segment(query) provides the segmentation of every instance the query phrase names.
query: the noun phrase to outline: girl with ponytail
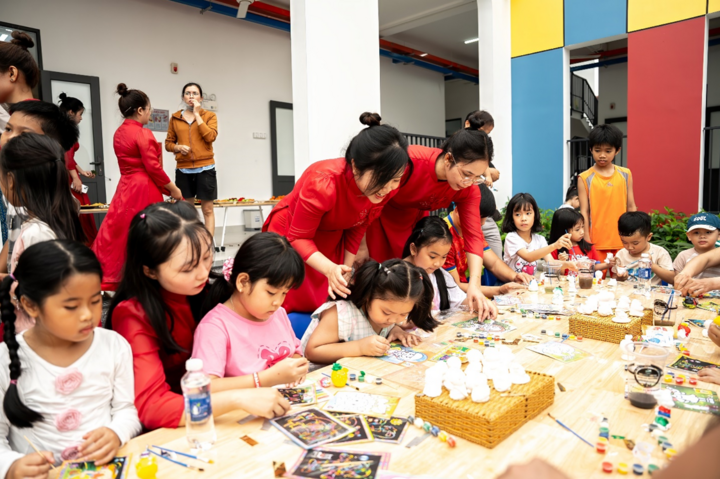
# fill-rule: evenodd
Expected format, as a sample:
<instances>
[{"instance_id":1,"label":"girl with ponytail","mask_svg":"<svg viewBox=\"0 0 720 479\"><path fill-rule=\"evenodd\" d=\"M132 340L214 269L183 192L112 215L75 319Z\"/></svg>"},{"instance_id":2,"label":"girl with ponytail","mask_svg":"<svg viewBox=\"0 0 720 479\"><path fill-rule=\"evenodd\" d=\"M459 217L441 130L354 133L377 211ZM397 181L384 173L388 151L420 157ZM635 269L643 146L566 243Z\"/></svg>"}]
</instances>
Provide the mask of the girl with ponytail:
<instances>
[{"instance_id":1,"label":"girl with ponytail","mask_svg":"<svg viewBox=\"0 0 720 479\"><path fill-rule=\"evenodd\" d=\"M329 301L313 313L311 322L302 339L302 344L306 357L311 361L324 364L331 363L345 357L370 356L383 356L389 351L391 341L397 340L409 347L419 344L419 336L404 331L402 326L411 321L415 326L426 331L433 331L438 325L431 315L433 287L426 272L403 260L395 259L379 263L371 259L357 270L350 285L351 293L347 300Z\"/></svg>"},{"instance_id":2,"label":"girl with ponytail","mask_svg":"<svg viewBox=\"0 0 720 479\"><path fill-rule=\"evenodd\" d=\"M223 275L212 284L205 308L212 308L204 317L196 329L194 336L193 357L203 359L203 370L215 380L225 377L226 384L239 388L251 388L257 385L267 386L302 383L308 371L308 362L302 355L300 344L293 331L290 321L282 304L288 292L300 286L304 278L305 271L302 259L285 238L275 233L267 232L254 235L244 242L235 257L224 261Z\"/></svg>"},{"instance_id":3,"label":"girl with ponytail","mask_svg":"<svg viewBox=\"0 0 720 479\"><path fill-rule=\"evenodd\" d=\"M97 464L105 464L115 457L120 447L141 431L141 427L134 404L133 389L132 355L129 344L118 334L96 327L102 316L101 281L102 273L99 263L89 248L79 243L65 240L53 240L31 246L22 255L13 274L5 277L0 284L0 311L4 328L4 341L0 346L0 393L4 396L0 418L0 478L45 477L50 465L67 460L93 461ZM14 285L18 306L33 318L35 325L23 333L16 334L16 307L11 300ZM45 452L34 453L23 436L31 437L34 444Z\"/></svg>"}]
</instances>

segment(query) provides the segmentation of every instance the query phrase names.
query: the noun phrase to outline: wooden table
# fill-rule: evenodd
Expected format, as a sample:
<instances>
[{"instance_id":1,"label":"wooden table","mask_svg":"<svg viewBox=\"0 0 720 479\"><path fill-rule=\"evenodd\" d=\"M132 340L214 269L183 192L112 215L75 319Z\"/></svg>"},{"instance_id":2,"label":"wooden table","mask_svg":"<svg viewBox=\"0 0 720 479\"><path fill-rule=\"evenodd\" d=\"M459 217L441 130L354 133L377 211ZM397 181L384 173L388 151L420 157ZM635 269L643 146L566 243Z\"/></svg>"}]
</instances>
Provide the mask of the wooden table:
<instances>
[{"instance_id":1,"label":"wooden table","mask_svg":"<svg viewBox=\"0 0 720 479\"><path fill-rule=\"evenodd\" d=\"M221 208L225 211L223 213L221 242L219 248L224 251L224 243L226 231L226 220L229 207L230 208L256 208L260 213L262 223L264 223L264 216L262 210L262 206L273 206L279 203L279 200L267 200L269 201L264 201L232 203L215 203L213 208ZM80 214L105 214L108 212L109 208L81 208ZM200 205L195 205L196 208L200 208Z\"/></svg>"},{"instance_id":2,"label":"wooden table","mask_svg":"<svg viewBox=\"0 0 720 479\"><path fill-rule=\"evenodd\" d=\"M632 469L633 455L620 441L611 440L608 455L599 454L547 417L548 411L594 444L597 438L599 425L591 420L592 413L604 414L610 421L610 433L656 444L656 440L640 426L654 421L654 411L633 408L624 397L624 365L618 345L586 339L572 344L594 355L581 361L565 364L525 349L530 343L524 342L512 347L518 361L529 370L553 375L566 389L565 393L556 389L555 403L493 449L488 449L458 438L456 448L452 449L434 437L429 437L417 446L408 449L404 445L423 432L412 426L401 445L397 446L378 442L348 446L348 450L385 451L391 453L389 470L443 478L479 479L499 476L511 463L522 463L536 456L546 459L574 478L605 477L601 470L601 461L626 462ZM158 478L272 478L272 461L283 461L289 470L304 451L288 441L276 428L262 430L263 419L255 419L241 425L236 422L247 415L238 411L216 419L218 440L210 455L216 462L200 474L160 460ZM665 434L680 453L699 438L712 415L672 409L671 429ZM148 445L155 444L182 451L189 451L184 428L157 430L134 439L121 450L121 454L133 453L135 458ZM510 318L517 329L504 335L511 340L525 333L540 335L541 329L568 332L568 320L521 319L520 314L507 312L500 318ZM414 395L418 392L385 380L383 385L367 384L363 391L402 397L395 415L404 417L414 413ZM350 358L341 362L352 371L364 370L371 375L385 376L403 367L373 358ZM688 346L693 357L720 363L720 350L694 326ZM453 340L459 330L450 324L473 316L461 313L437 329L437 338L422 344L419 349L432 348L433 343ZM684 310L679 312L689 318L711 319L715 314L701 310ZM653 462L661 466L667 462L656 446ZM247 434L260 443L252 448L239 438ZM720 392L720 387L700 382L700 387ZM310 374L310 378L318 378L328 367ZM550 297L541 293L540 302L550 302ZM458 344L477 348L471 341ZM522 293L523 302L527 302L530 293ZM630 285L621 284L617 290L626 290ZM130 477L136 477L133 465ZM582 289L579 295L588 295ZM330 387L331 394L338 390Z\"/></svg>"}]
</instances>

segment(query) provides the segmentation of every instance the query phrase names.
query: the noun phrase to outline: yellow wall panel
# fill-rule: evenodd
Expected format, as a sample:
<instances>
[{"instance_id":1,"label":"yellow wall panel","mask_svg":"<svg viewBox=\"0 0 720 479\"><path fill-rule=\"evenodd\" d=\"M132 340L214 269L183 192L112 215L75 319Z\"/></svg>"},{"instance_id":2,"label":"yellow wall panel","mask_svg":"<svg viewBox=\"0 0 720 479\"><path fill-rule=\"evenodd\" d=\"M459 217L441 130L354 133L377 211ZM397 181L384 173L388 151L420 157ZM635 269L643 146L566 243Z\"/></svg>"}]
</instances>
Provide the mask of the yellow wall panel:
<instances>
[{"instance_id":1,"label":"yellow wall panel","mask_svg":"<svg viewBox=\"0 0 720 479\"><path fill-rule=\"evenodd\" d=\"M720 0L709 0L708 5L708 13L712 13L715 12L720 11Z\"/></svg>"},{"instance_id":2,"label":"yellow wall panel","mask_svg":"<svg viewBox=\"0 0 720 479\"><path fill-rule=\"evenodd\" d=\"M628 31L630 32L662 25L679 21L703 15L706 13L707 0L628 0ZM711 0L711 3L720 3L720 0Z\"/></svg>"},{"instance_id":3,"label":"yellow wall panel","mask_svg":"<svg viewBox=\"0 0 720 479\"><path fill-rule=\"evenodd\" d=\"M548 50L564 46L563 41L563 0L511 0L511 56L515 57Z\"/></svg>"}]
</instances>

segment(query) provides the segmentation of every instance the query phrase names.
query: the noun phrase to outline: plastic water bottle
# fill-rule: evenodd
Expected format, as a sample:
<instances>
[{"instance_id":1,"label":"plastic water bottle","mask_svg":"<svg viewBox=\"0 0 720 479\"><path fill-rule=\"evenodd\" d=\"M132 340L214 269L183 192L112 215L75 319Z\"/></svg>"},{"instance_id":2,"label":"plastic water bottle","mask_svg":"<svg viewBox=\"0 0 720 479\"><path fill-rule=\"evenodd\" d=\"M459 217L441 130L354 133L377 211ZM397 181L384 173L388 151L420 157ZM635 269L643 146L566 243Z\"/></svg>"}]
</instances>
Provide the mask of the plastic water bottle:
<instances>
[{"instance_id":1,"label":"plastic water bottle","mask_svg":"<svg viewBox=\"0 0 720 479\"><path fill-rule=\"evenodd\" d=\"M643 253L640 260L638 262L638 278L646 291L649 291L651 284L652 271L651 268L651 261L648 253Z\"/></svg>"},{"instance_id":2,"label":"plastic water bottle","mask_svg":"<svg viewBox=\"0 0 720 479\"><path fill-rule=\"evenodd\" d=\"M192 358L186 361L186 372L181 381L184 398L186 433L189 444L194 449L206 450L211 448L216 440L216 435L212 411L210 387L211 379L203 371L203 360Z\"/></svg>"}]
</instances>

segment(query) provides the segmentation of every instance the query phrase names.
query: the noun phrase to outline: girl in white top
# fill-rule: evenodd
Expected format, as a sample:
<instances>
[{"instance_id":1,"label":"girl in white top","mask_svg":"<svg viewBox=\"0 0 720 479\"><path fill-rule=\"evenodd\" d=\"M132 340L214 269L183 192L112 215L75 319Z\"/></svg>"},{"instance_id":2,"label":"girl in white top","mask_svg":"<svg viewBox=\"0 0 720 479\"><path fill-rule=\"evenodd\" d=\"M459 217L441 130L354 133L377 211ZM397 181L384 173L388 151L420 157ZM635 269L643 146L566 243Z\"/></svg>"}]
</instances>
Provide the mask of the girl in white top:
<instances>
[{"instance_id":1,"label":"girl in white top","mask_svg":"<svg viewBox=\"0 0 720 479\"><path fill-rule=\"evenodd\" d=\"M423 270L398 259L393 259L380 264L371 259L357 270L350 284L351 293L346 300L328 302L313 313L311 322L302 339L302 347L306 358L315 363L328 364L344 357L371 356L382 356L386 354L393 340L398 340L408 347L419 344L420 338L403 330L400 326L410 321L425 331L431 331L439 324L431 317L432 286L427 274Z\"/></svg>"},{"instance_id":2,"label":"girl in white top","mask_svg":"<svg viewBox=\"0 0 720 479\"><path fill-rule=\"evenodd\" d=\"M522 272L533 275L535 270L537 260L555 261L551 255L553 251L565 248L572 251L571 233L567 233L559 238L554 244L548 245L545 238L536 233L542 231L539 208L534 198L528 193L518 193L511 199L506 208L506 214L502 226L502 231L507 233L504 246L504 262L516 272ZM559 262L563 264L563 269L577 269L573 262Z\"/></svg>"},{"instance_id":3,"label":"girl in white top","mask_svg":"<svg viewBox=\"0 0 720 479\"><path fill-rule=\"evenodd\" d=\"M0 394L4 397L0 417L0 477L13 479L26 477L45 478L51 464L58 464L64 460L94 461L98 464L106 464L115 456L122 445L141 431L141 427L134 403L132 354L129 344L117 333L96 327L100 322L102 310L100 264L90 249L78 243L65 240L54 240L30 246L21 257L13 274L4 278L0 284L0 311L4 327L4 342L0 346ZM12 283L18 285L15 292L21 306L35 321L34 327L15 335L15 307L10 300ZM41 450L40 454L34 451L24 436Z\"/></svg>"},{"instance_id":4,"label":"girl in white top","mask_svg":"<svg viewBox=\"0 0 720 479\"><path fill-rule=\"evenodd\" d=\"M2 136L0 155L0 188L10 204L14 206L22 222L19 236L10 240L14 241L8 261L8 273L13 272L23 251L34 244L58 238L84 242L85 238L78 216L78 206L69 189L63 149L52 137L35 133L25 132L5 142L6 135ZM34 325L31 318L20 311L16 323L16 331L20 332Z\"/></svg>"},{"instance_id":5,"label":"girl in white top","mask_svg":"<svg viewBox=\"0 0 720 479\"><path fill-rule=\"evenodd\" d=\"M452 245L452 235L445 221L436 216L428 216L418 221L404 247L403 256L406 261L426 271L433 286L433 294L432 311L454 309L467 303L466 293L457 285L453 277L442 268L444 264Z\"/></svg>"}]
</instances>

